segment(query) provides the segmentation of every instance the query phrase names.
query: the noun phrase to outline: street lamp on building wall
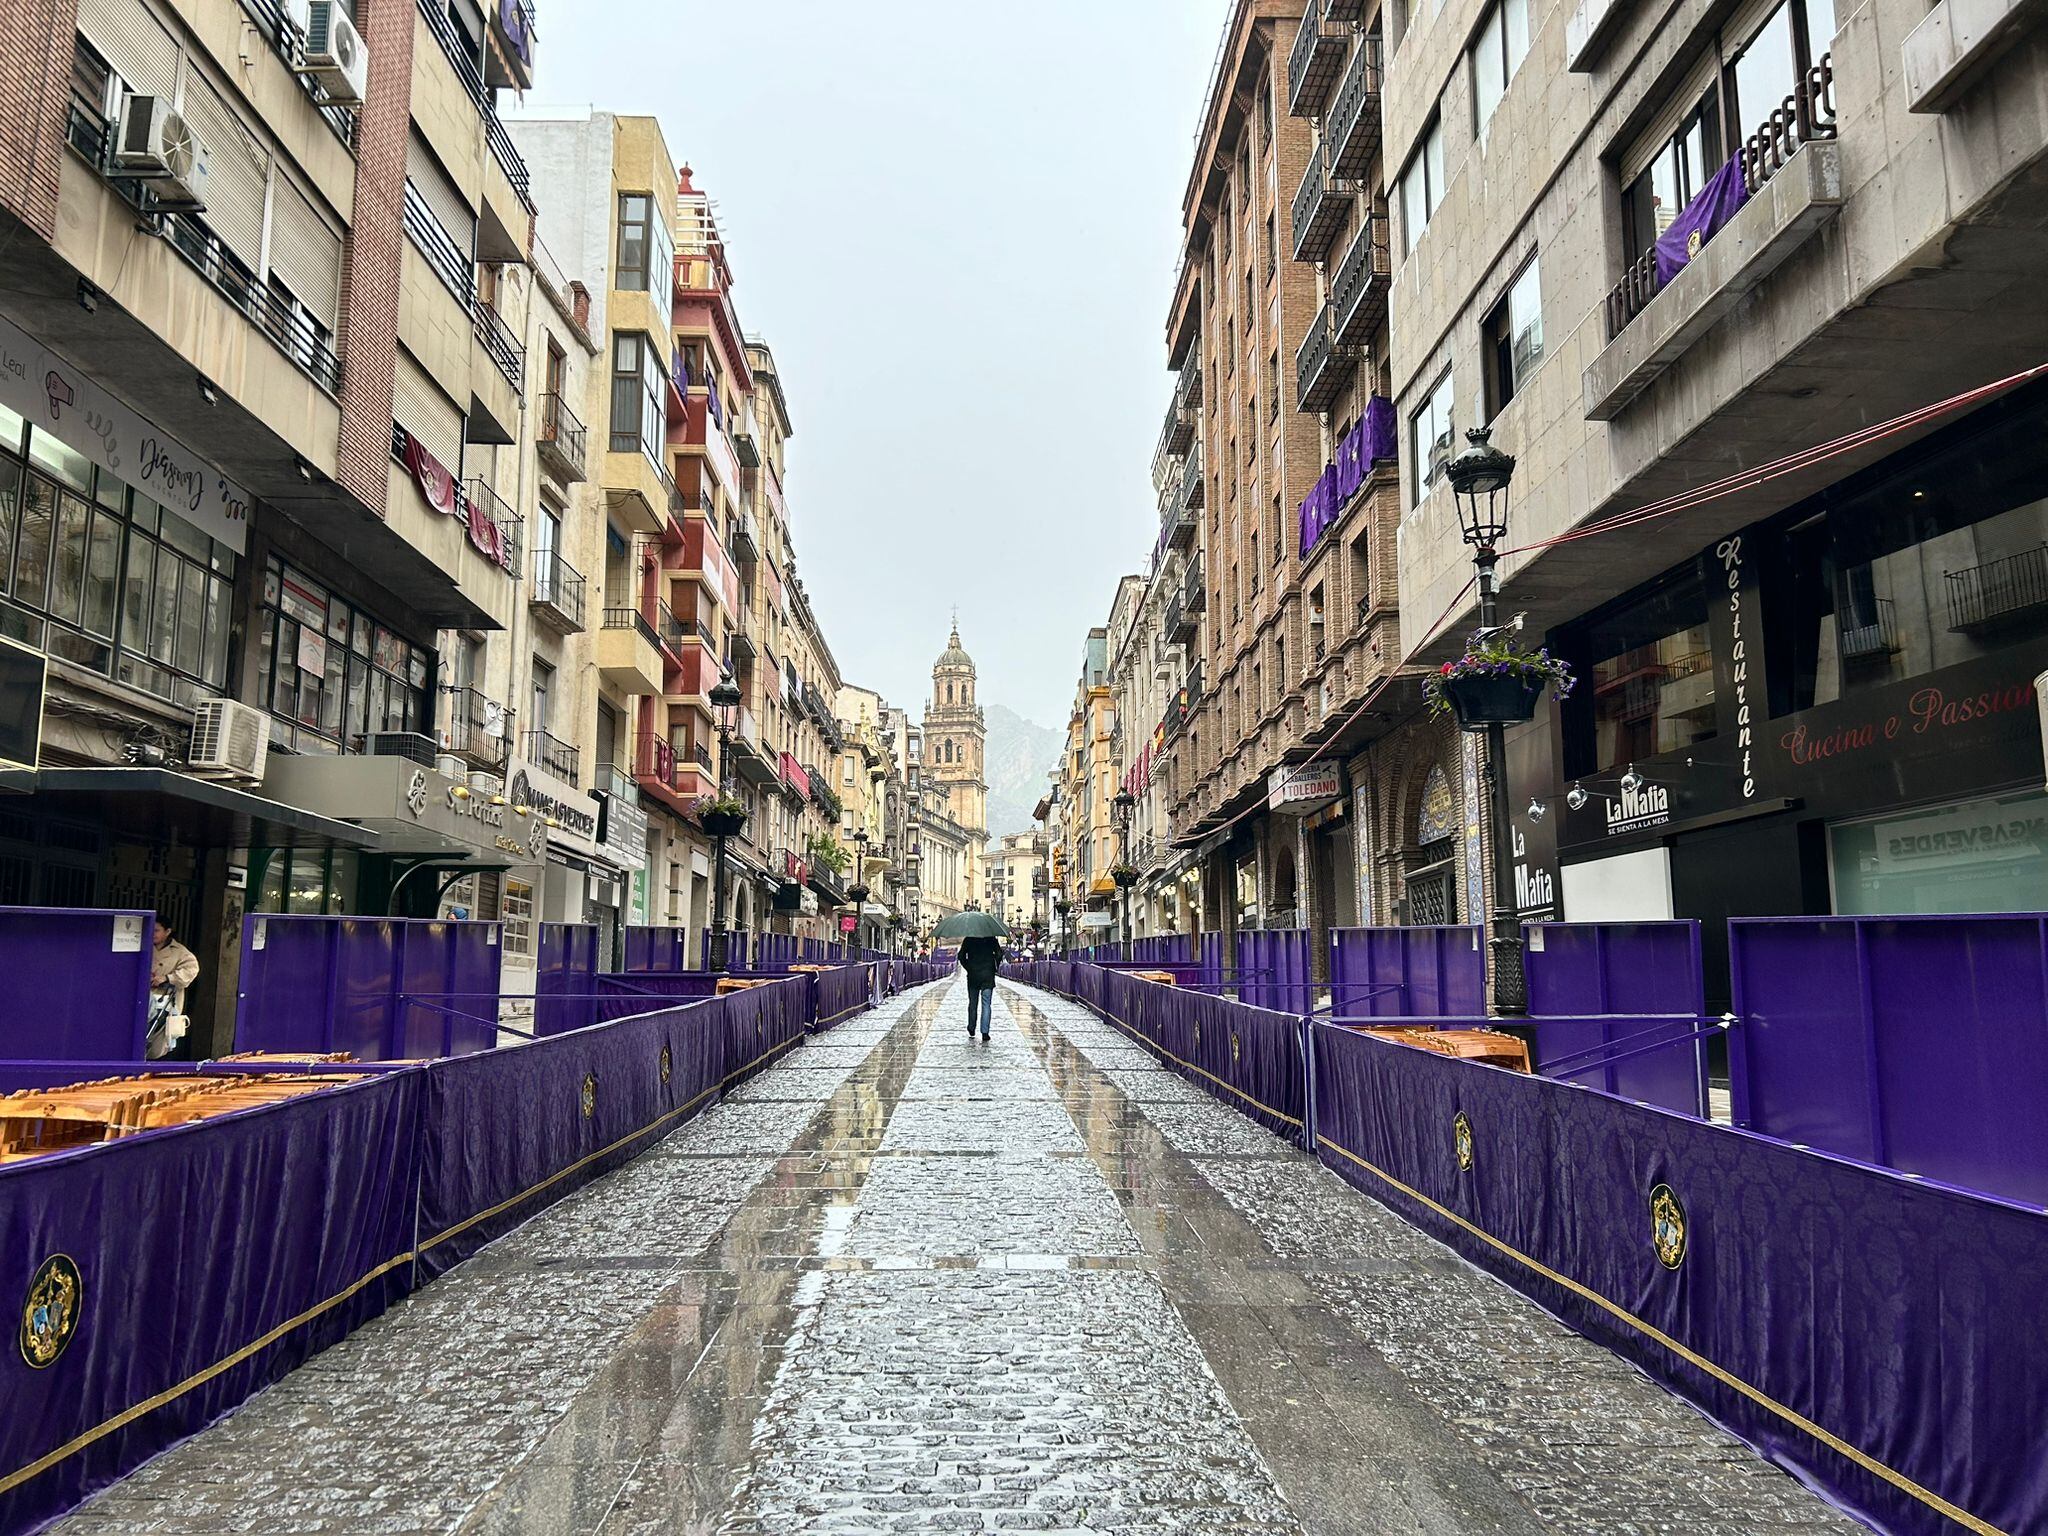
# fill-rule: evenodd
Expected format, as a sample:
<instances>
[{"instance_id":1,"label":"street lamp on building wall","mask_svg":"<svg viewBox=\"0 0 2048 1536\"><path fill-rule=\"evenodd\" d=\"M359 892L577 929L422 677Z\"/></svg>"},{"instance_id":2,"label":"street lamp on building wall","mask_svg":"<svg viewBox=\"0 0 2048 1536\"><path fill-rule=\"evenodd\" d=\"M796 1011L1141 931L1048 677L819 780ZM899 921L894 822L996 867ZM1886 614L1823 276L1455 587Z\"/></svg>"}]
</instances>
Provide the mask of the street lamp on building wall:
<instances>
[{"instance_id":1,"label":"street lamp on building wall","mask_svg":"<svg viewBox=\"0 0 2048 1536\"><path fill-rule=\"evenodd\" d=\"M1130 923L1130 891L1136 880L1136 873L1130 866L1129 836L1135 798L1127 789L1120 789L1111 802L1119 839L1119 854L1117 863L1112 871L1112 878L1119 892L1121 905L1121 928L1123 944L1128 948L1131 940Z\"/></svg>"},{"instance_id":2,"label":"street lamp on building wall","mask_svg":"<svg viewBox=\"0 0 2048 1536\"><path fill-rule=\"evenodd\" d=\"M1507 495L1516 460L1490 443L1488 428L1473 428L1467 432L1469 447L1445 467L1458 508L1462 538L1474 551L1480 636L1489 639L1498 633L1497 578L1498 548L1507 532ZM1494 884L1490 941L1493 963L1493 1001L1497 1015L1522 1015L1527 1007L1525 976L1515 896L1502 720L1485 721L1488 826Z\"/></svg>"},{"instance_id":3,"label":"street lamp on building wall","mask_svg":"<svg viewBox=\"0 0 2048 1536\"><path fill-rule=\"evenodd\" d=\"M721 817L707 826L713 837L714 910L708 968L714 972L726 972L728 959L728 938L726 928L726 847L729 837L739 829L728 819ZM742 700L741 693L728 670L710 691L708 698L714 710L720 739L719 765L719 799L727 798L730 786L730 741Z\"/></svg>"}]
</instances>

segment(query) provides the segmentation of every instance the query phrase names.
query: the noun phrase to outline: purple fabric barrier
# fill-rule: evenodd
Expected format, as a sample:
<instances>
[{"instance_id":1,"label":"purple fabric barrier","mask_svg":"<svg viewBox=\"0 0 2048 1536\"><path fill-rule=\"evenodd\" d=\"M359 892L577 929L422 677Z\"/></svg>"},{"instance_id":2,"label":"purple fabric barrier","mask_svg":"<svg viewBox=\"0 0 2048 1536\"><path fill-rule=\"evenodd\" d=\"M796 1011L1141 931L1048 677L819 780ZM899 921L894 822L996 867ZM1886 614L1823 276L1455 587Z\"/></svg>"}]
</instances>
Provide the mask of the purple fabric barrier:
<instances>
[{"instance_id":1,"label":"purple fabric barrier","mask_svg":"<svg viewBox=\"0 0 2048 1536\"><path fill-rule=\"evenodd\" d=\"M424 1059L490 1049L498 1033L487 1000L500 994L500 924L398 918L252 915L244 919L235 1049L319 1053L345 1049L363 1060Z\"/></svg>"},{"instance_id":2,"label":"purple fabric barrier","mask_svg":"<svg viewBox=\"0 0 2048 1536\"><path fill-rule=\"evenodd\" d=\"M144 1060L155 913L138 911L0 907L0 1055L28 1059L114 1060L133 1063ZM63 977L62 986L51 986L52 977Z\"/></svg>"},{"instance_id":3,"label":"purple fabric barrier","mask_svg":"<svg viewBox=\"0 0 2048 1536\"><path fill-rule=\"evenodd\" d=\"M856 964L813 974L815 998L811 1028L819 1032L829 1029L869 1006L872 986L870 967Z\"/></svg>"},{"instance_id":4,"label":"purple fabric barrier","mask_svg":"<svg viewBox=\"0 0 2048 1536\"><path fill-rule=\"evenodd\" d=\"M1930 1501L1946 1500L1990 1531L2048 1531L2048 1331L2029 1325L2048 1289L2048 1216L1528 1075L1506 1072L1323 1025L1314 1029L1315 1122L1322 1159L1347 1179L1690 1400L1755 1447L1883 1531L1946 1536L1960 1527ZM1656 1204L1665 1238L1682 1229L1683 1248L1661 1261ZM1854 1449L1847 1455L1816 1437L1815 1426Z\"/></svg>"},{"instance_id":5,"label":"purple fabric barrier","mask_svg":"<svg viewBox=\"0 0 2048 1536\"><path fill-rule=\"evenodd\" d=\"M595 924L542 923L540 930L533 1028L537 1035L552 1035L588 1025L596 1020L596 1010L590 998L598 970L598 930Z\"/></svg>"},{"instance_id":6,"label":"purple fabric barrier","mask_svg":"<svg viewBox=\"0 0 2048 1536\"><path fill-rule=\"evenodd\" d=\"M1302 1140L1306 1089L1300 1017L1144 979L1125 971L1084 964L1037 962L1033 984L1071 996L1159 1054L1175 1070L1231 1108L1280 1135Z\"/></svg>"},{"instance_id":7,"label":"purple fabric barrier","mask_svg":"<svg viewBox=\"0 0 2048 1536\"><path fill-rule=\"evenodd\" d=\"M429 1065L422 1117L419 1241L421 1279L437 1277L490 1241L640 1149L648 1135L665 1131L715 1096L724 1065L715 1003L707 1002L669 1009L503 1049Z\"/></svg>"},{"instance_id":8,"label":"purple fabric barrier","mask_svg":"<svg viewBox=\"0 0 2048 1536\"><path fill-rule=\"evenodd\" d=\"M1702 188L1654 242L1654 264L1659 288L1670 282L1696 256L1701 247L1745 205L1750 195L1741 165L1741 154L1733 155Z\"/></svg>"},{"instance_id":9,"label":"purple fabric barrier","mask_svg":"<svg viewBox=\"0 0 2048 1536\"><path fill-rule=\"evenodd\" d=\"M626 974L652 971L677 972L686 970L686 930L670 927L628 925L624 931L622 969ZM738 952L736 964L744 964L744 949Z\"/></svg>"},{"instance_id":10,"label":"purple fabric barrier","mask_svg":"<svg viewBox=\"0 0 2048 1536\"><path fill-rule=\"evenodd\" d=\"M1696 1117L1705 1113L1706 1058L1703 1042L1694 1037L1704 1005L1698 923L1687 921L1598 924L1525 924L1522 931L1537 1070Z\"/></svg>"},{"instance_id":11,"label":"purple fabric barrier","mask_svg":"<svg viewBox=\"0 0 2048 1536\"><path fill-rule=\"evenodd\" d=\"M1734 1120L1739 1127L2031 1204L2048 1204L2048 1051L2048 917L2026 916L1734 919L1729 927L1733 1008L1740 1021L1729 1037Z\"/></svg>"},{"instance_id":12,"label":"purple fabric barrier","mask_svg":"<svg viewBox=\"0 0 2048 1536\"><path fill-rule=\"evenodd\" d=\"M1333 1013L1340 1018L1423 1019L1438 1015L1472 1016L1485 1013L1485 961L1482 930L1476 925L1434 926L1417 925L1338 929L1330 931Z\"/></svg>"},{"instance_id":13,"label":"purple fabric barrier","mask_svg":"<svg viewBox=\"0 0 2048 1536\"><path fill-rule=\"evenodd\" d=\"M1301 1015L1313 1008L1313 984L1311 979L1310 932L1305 929L1244 930L1238 934L1239 1000L1254 1006Z\"/></svg>"},{"instance_id":14,"label":"purple fabric barrier","mask_svg":"<svg viewBox=\"0 0 2048 1536\"><path fill-rule=\"evenodd\" d=\"M359 1083L205 1122L150 1132L0 1168L0 1292L19 1310L44 1262L62 1254L74 1264L82 1297L68 1345L46 1368L32 1369L12 1344L0 1364L0 1531L29 1530L206 1424L381 1311L407 1288L413 1235L415 1151L425 1072L411 1066ZM161 1396L166 1400L124 1424L118 1417Z\"/></svg>"},{"instance_id":15,"label":"purple fabric barrier","mask_svg":"<svg viewBox=\"0 0 2048 1536\"><path fill-rule=\"evenodd\" d=\"M1200 986L1207 991L1220 991L1227 971L1232 963L1225 944L1225 936L1219 932L1208 932L1200 936L1199 946Z\"/></svg>"}]
</instances>

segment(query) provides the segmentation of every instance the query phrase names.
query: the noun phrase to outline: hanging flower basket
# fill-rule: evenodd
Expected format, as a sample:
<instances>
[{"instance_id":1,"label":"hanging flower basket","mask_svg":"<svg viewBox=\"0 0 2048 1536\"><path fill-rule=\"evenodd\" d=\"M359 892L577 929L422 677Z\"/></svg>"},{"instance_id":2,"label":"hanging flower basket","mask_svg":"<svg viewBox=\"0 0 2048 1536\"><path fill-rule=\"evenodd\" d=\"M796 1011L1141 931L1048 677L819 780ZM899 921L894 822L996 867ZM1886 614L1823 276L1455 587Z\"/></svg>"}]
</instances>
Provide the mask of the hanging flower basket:
<instances>
[{"instance_id":1,"label":"hanging flower basket","mask_svg":"<svg viewBox=\"0 0 2048 1536\"><path fill-rule=\"evenodd\" d=\"M1480 731L1494 724L1515 724L1530 720L1546 687L1558 701L1569 696L1575 681L1567 664L1543 648L1531 653L1516 649L1502 637L1471 641L1462 657L1445 663L1425 680L1425 694L1431 712L1452 714L1463 731Z\"/></svg>"},{"instance_id":2,"label":"hanging flower basket","mask_svg":"<svg viewBox=\"0 0 2048 1536\"><path fill-rule=\"evenodd\" d=\"M1130 865L1120 864L1110 870L1112 881L1120 888L1128 888L1137 882L1137 872Z\"/></svg>"},{"instance_id":3,"label":"hanging flower basket","mask_svg":"<svg viewBox=\"0 0 2048 1536\"><path fill-rule=\"evenodd\" d=\"M705 832L714 837L730 837L740 835L747 823L747 811L743 802L731 795L707 795L698 799L692 808Z\"/></svg>"}]
</instances>

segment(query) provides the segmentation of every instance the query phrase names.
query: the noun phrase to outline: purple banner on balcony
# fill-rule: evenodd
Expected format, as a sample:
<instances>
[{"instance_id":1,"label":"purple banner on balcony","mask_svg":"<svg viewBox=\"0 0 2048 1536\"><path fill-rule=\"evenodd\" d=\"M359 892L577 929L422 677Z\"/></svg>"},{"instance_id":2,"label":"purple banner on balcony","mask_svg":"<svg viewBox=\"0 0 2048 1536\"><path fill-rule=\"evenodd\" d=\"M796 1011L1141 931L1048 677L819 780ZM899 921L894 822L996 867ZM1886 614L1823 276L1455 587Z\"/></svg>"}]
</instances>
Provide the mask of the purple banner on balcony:
<instances>
[{"instance_id":1,"label":"purple banner on balcony","mask_svg":"<svg viewBox=\"0 0 2048 1536\"><path fill-rule=\"evenodd\" d=\"M1729 159L1658 238L1653 248L1657 279L1660 287L1673 279L1701 249L1747 202L1749 194L1738 156Z\"/></svg>"},{"instance_id":2,"label":"purple banner on balcony","mask_svg":"<svg viewBox=\"0 0 2048 1536\"><path fill-rule=\"evenodd\" d=\"M1336 453L1298 509L1300 553L1305 557L1338 520L1377 462L1397 457L1393 403L1384 397L1373 395L1361 420L1339 442Z\"/></svg>"},{"instance_id":3,"label":"purple banner on balcony","mask_svg":"<svg viewBox=\"0 0 2048 1536\"><path fill-rule=\"evenodd\" d=\"M530 67L532 63L532 19L520 0L500 0L499 14L501 28L522 62Z\"/></svg>"}]
</instances>

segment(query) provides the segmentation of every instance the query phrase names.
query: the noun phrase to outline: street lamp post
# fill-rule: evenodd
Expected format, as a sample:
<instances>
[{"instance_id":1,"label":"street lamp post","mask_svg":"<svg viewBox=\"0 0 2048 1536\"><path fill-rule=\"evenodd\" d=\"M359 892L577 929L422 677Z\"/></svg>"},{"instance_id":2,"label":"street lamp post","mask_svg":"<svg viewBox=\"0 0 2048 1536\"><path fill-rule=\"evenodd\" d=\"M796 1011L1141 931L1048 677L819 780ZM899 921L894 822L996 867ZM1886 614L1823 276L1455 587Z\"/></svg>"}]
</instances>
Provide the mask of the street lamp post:
<instances>
[{"instance_id":1,"label":"street lamp post","mask_svg":"<svg viewBox=\"0 0 2048 1536\"><path fill-rule=\"evenodd\" d=\"M730 833L723 819L713 829L714 857L714 905L709 970L723 974L728 968L728 937L726 927L726 848ZM720 740L719 767L720 796L724 796L730 785L730 740L743 696L727 670L707 695L715 713Z\"/></svg>"},{"instance_id":2,"label":"street lamp post","mask_svg":"<svg viewBox=\"0 0 2048 1536\"><path fill-rule=\"evenodd\" d=\"M848 896L854 902L855 923L853 934L855 947L865 951L865 906L871 891L865 880L865 862L870 838L864 826L853 833L852 839L856 846L855 885L849 889Z\"/></svg>"},{"instance_id":3,"label":"street lamp post","mask_svg":"<svg viewBox=\"0 0 2048 1536\"><path fill-rule=\"evenodd\" d=\"M1497 550L1507 531L1507 493L1516 461L1489 442L1489 429L1475 428L1467 431L1469 446L1445 467L1457 502L1462 537L1474 550L1480 635L1487 638L1498 632ZM1496 1014L1519 1017L1527 1008L1525 972L1513 882L1513 861L1504 750L1504 725L1497 720L1485 724L1488 818L1494 882L1490 943L1493 962L1493 999Z\"/></svg>"},{"instance_id":4,"label":"street lamp post","mask_svg":"<svg viewBox=\"0 0 2048 1536\"><path fill-rule=\"evenodd\" d=\"M1119 860L1111 875L1120 895L1122 940L1127 960L1131 940L1130 921L1130 891L1136 879L1135 871L1130 867L1129 836L1135 798L1127 789L1120 789L1112 799L1112 807L1119 834Z\"/></svg>"}]
</instances>

